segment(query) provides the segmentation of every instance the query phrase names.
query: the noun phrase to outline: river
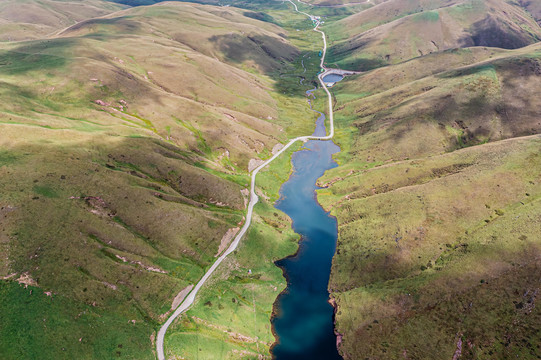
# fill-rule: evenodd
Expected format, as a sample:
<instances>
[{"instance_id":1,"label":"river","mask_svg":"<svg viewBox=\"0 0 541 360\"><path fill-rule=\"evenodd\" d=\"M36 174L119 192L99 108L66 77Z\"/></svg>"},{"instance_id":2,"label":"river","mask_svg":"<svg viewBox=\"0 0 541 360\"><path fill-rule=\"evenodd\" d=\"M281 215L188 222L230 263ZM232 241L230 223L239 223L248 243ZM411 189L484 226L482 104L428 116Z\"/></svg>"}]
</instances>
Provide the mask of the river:
<instances>
[{"instance_id":1,"label":"river","mask_svg":"<svg viewBox=\"0 0 541 360\"><path fill-rule=\"evenodd\" d=\"M260 170L264 168L296 142L311 139L305 143L304 150L295 153L292 158L294 171L287 182L283 184L280 192L281 197L276 207L282 210L292 218L294 230L302 236L297 254L277 262L283 270L288 282L286 290L276 299L275 308L279 310L277 316L272 319L273 329L279 340L272 352L277 360L295 359L328 360L341 359L336 348L336 338L334 334L333 309L328 302L329 296L327 289L332 261L336 249L337 229L336 220L323 210L316 200L316 181L327 170L337 166L331 155L339 151L339 147L329 140L334 137L334 124L331 94L321 79L319 80L327 96L330 128L327 135L324 123L325 114L319 113L314 134L310 136L302 136L292 139L280 150L251 172L250 194L245 223L226 251L220 255L178 307L158 331L156 342L158 360L165 360L164 341L167 330L174 320L192 305L198 292L226 257L234 252L251 224L253 210L259 199L255 192L256 177ZM318 29L320 20L316 20L316 24L313 30L321 34L323 42L323 48L320 66L323 69L327 47L325 33ZM312 16L299 10L297 6L292 0L288 0L294 7L296 12L303 14L314 20Z\"/></svg>"},{"instance_id":2,"label":"river","mask_svg":"<svg viewBox=\"0 0 541 360\"><path fill-rule=\"evenodd\" d=\"M272 351L276 360L296 359L327 360L341 359L336 348L336 338L334 331L333 307L328 302L329 298L328 285L332 261L336 249L337 231L337 220L325 212L316 199L316 181L327 170L337 166L331 157L341 149L331 141L312 140L305 143L304 149L293 154L292 161L294 171L287 182L282 185L279 199L275 207L285 212L292 220L292 226L295 232L301 235L298 253L275 263L282 269L287 280L287 288L277 299L275 305L277 316L272 320L274 332L278 340ZM324 114L319 113L314 136L325 136Z\"/></svg>"}]
</instances>

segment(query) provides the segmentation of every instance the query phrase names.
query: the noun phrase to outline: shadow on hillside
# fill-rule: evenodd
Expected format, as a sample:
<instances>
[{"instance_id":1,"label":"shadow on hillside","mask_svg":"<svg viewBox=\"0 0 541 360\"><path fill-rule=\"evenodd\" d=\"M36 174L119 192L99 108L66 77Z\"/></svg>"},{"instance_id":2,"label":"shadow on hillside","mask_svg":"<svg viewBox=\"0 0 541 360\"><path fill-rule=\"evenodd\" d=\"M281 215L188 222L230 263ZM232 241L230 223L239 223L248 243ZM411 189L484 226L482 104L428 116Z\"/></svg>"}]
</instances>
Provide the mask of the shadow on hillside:
<instances>
[{"instance_id":1,"label":"shadow on hillside","mask_svg":"<svg viewBox=\"0 0 541 360\"><path fill-rule=\"evenodd\" d=\"M63 67L67 62L66 56L70 48L76 43L76 39L63 38L50 40L28 42L10 51L0 51L0 74L7 75L17 75L32 71L42 70Z\"/></svg>"},{"instance_id":2,"label":"shadow on hillside","mask_svg":"<svg viewBox=\"0 0 541 360\"><path fill-rule=\"evenodd\" d=\"M388 65L388 64L384 59L374 58L363 58L355 57L354 54L358 53L360 54L364 48L371 44L372 40L357 38L346 42L331 46L328 50L328 58L326 62L330 66L335 63L339 63L344 69L355 71L367 71Z\"/></svg>"},{"instance_id":3,"label":"shadow on hillside","mask_svg":"<svg viewBox=\"0 0 541 360\"><path fill-rule=\"evenodd\" d=\"M257 20L270 23L277 24L276 20L271 16L263 12L248 11L244 11L243 14L244 16Z\"/></svg>"},{"instance_id":4,"label":"shadow on hillside","mask_svg":"<svg viewBox=\"0 0 541 360\"><path fill-rule=\"evenodd\" d=\"M210 42L215 44L219 51L225 55L225 59L238 64L253 61L259 68L263 72L268 75L278 70L283 64L293 61L298 54L298 50L293 46L277 38L264 35L253 35L255 34L246 35L235 33L220 35L215 35L209 38Z\"/></svg>"},{"instance_id":5,"label":"shadow on hillside","mask_svg":"<svg viewBox=\"0 0 541 360\"><path fill-rule=\"evenodd\" d=\"M535 39L525 34L522 34L511 28L506 24L491 16L492 15L487 15L484 19L474 23L470 29L471 36L468 35L463 37L459 42L462 47L477 46L498 47L496 48L513 49L520 48L531 44L535 42Z\"/></svg>"},{"instance_id":6,"label":"shadow on hillside","mask_svg":"<svg viewBox=\"0 0 541 360\"><path fill-rule=\"evenodd\" d=\"M482 92L476 92L466 101L461 101L451 95L428 96L421 102L417 99L409 99L393 107L375 114L364 121L357 121L352 124L358 129L360 136L368 136L384 130L388 139L395 143L407 141L412 141L410 151L416 151L415 134L419 133L419 129L437 124L442 138L448 145L444 150L449 152L457 149L481 144L487 141L493 141L497 133L498 122L494 122L495 107L499 106ZM426 154L412 153L407 154L414 157L424 156Z\"/></svg>"},{"instance_id":7,"label":"shadow on hillside","mask_svg":"<svg viewBox=\"0 0 541 360\"><path fill-rule=\"evenodd\" d=\"M275 80L274 89L278 92L285 95L299 97L304 96L305 91L309 88L317 86L314 82L319 66L312 66L304 73L300 64L301 60L300 54L297 48L278 38L262 35L253 35L227 34L223 35L212 36L209 40L214 43L220 52L224 54L225 60L234 63L235 65L244 64L251 66L255 65L259 71ZM319 61L318 52L308 54L310 59Z\"/></svg>"},{"instance_id":8,"label":"shadow on hillside","mask_svg":"<svg viewBox=\"0 0 541 360\"><path fill-rule=\"evenodd\" d=\"M106 30L114 34L125 33L136 33L141 27L140 23L129 19L126 15L121 17L118 17L106 19L104 18L92 19L80 22L67 29L64 33L68 33L73 32L80 30L86 30L90 33L100 32Z\"/></svg>"}]
</instances>

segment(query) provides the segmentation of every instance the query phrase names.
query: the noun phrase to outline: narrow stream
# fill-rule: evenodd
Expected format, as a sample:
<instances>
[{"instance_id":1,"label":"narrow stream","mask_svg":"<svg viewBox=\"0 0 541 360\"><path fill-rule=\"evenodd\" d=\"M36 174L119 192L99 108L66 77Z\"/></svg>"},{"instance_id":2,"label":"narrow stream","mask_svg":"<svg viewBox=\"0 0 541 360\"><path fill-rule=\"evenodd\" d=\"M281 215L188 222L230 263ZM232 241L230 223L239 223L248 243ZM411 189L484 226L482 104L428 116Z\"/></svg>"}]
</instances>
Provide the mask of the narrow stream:
<instances>
[{"instance_id":1,"label":"narrow stream","mask_svg":"<svg viewBox=\"0 0 541 360\"><path fill-rule=\"evenodd\" d=\"M279 201L274 206L283 211L291 217L294 231L301 235L298 253L275 263L282 269L287 280L287 288L277 299L275 305L278 314L272 320L273 329L278 341L271 351L276 360L287 360L291 359L330 360L341 359L336 348L336 337L334 333L333 309L329 302L328 285L332 260L336 250L337 230L337 220L322 209L316 198L316 181L327 170L337 166L331 157L341 149L331 141L312 141L305 142L304 148L293 154L292 161L294 170L288 181L281 186ZM326 136L325 114L319 113L314 136Z\"/></svg>"}]
</instances>

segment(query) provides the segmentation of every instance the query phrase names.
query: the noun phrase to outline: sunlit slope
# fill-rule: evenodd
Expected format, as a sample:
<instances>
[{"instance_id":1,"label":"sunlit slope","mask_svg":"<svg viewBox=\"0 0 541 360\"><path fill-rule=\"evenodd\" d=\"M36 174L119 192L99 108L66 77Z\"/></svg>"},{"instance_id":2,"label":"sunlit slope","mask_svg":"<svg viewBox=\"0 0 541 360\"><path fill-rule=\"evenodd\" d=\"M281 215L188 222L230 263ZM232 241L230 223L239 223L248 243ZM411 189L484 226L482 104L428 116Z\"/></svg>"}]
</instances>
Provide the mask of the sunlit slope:
<instances>
[{"instance_id":1,"label":"sunlit slope","mask_svg":"<svg viewBox=\"0 0 541 360\"><path fill-rule=\"evenodd\" d=\"M310 120L302 98L289 98L275 91L274 74L298 54L281 28L243 16L240 10L168 2L154 7L132 9L72 26L57 37L42 40L1 44L0 67L2 102L0 106L0 212L3 220L0 230L1 324L0 357L10 359L29 357L48 359L97 358L152 358L152 333L171 308L173 299L185 287L196 282L226 243L221 244L224 233L242 223L245 198L240 192L248 186L248 159L269 156L273 146L307 127L293 119Z\"/></svg>"},{"instance_id":2,"label":"sunlit slope","mask_svg":"<svg viewBox=\"0 0 541 360\"><path fill-rule=\"evenodd\" d=\"M298 52L284 38L278 27L247 18L231 10L222 10L222 16L205 11L203 7L195 5L181 5L172 3L169 7L161 5L150 8L136 8L110 18L88 21L64 31L61 37L47 40L4 45L1 52L4 96L14 100L4 104L5 116L9 113L23 118L10 121L65 128L77 127L81 122L76 119L91 120L95 126L122 134L132 134L134 128L143 133L168 140L183 148L219 154L227 149L235 160L243 160L242 168L255 150L262 151L265 144L274 145L277 141L276 137L284 137L281 127L270 123L281 121L284 127L290 125L290 119L278 118L278 98L271 96L274 84L269 78L255 75L275 71ZM202 19L200 24L193 17ZM201 32L194 31L199 25ZM242 58L233 58L237 53ZM204 139L198 133L205 134Z\"/></svg>"},{"instance_id":3,"label":"sunlit slope","mask_svg":"<svg viewBox=\"0 0 541 360\"><path fill-rule=\"evenodd\" d=\"M47 36L52 35L60 30L86 19L103 16L124 8L111 2L96 0L4 0L0 4L0 41L16 41L41 38Z\"/></svg>"},{"instance_id":4,"label":"sunlit slope","mask_svg":"<svg viewBox=\"0 0 541 360\"><path fill-rule=\"evenodd\" d=\"M323 190L319 200L335 202L333 212L339 218L339 242L333 265L330 288L337 303L337 331L345 336L340 348L346 359L357 359L361 357L392 358L404 355L418 359L452 358L459 347L466 358L505 357L533 359L539 356L539 337L537 331L541 315L536 302L539 287L541 212L541 158L541 138L537 135L477 146L430 158L393 163L368 170L356 169L331 186L332 195Z\"/></svg>"},{"instance_id":5,"label":"sunlit slope","mask_svg":"<svg viewBox=\"0 0 541 360\"><path fill-rule=\"evenodd\" d=\"M316 8L345 8L343 7L355 8L355 6L368 5L368 6L378 4L387 0L327 0L305 0L307 1L302 1L302 3L316 6Z\"/></svg>"},{"instance_id":6,"label":"sunlit slope","mask_svg":"<svg viewBox=\"0 0 541 360\"><path fill-rule=\"evenodd\" d=\"M470 0L466 1L454 0L445 1L425 0L406 1L390 0L381 4L332 24L328 28L332 41L327 62L331 64L335 63L342 67L354 70L366 70L390 64L395 64L416 57L448 49L481 46L511 49L527 46L541 39L541 29L530 13L518 3L499 0Z\"/></svg>"}]
</instances>

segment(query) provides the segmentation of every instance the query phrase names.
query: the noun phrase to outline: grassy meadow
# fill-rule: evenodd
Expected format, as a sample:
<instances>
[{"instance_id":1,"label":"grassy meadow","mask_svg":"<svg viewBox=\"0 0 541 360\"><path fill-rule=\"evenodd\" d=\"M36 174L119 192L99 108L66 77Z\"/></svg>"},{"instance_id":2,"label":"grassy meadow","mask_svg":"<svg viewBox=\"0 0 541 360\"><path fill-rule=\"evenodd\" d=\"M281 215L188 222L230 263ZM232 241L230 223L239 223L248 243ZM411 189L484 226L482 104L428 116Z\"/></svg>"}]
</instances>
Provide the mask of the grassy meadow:
<instances>
[{"instance_id":1,"label":"grassy meadow","mask_svg":"<svg viewBox=\"0 0 541 360\"><path fill-rule=\"evenodd\" d=\"M124 8L125 7L110 2L97 0L86 0L84 1L72 0L5 0L0 5L0 42L6 42L37 39L50 36L67 27L87 19L104 16Z\"/></svg>"},{"instance_id":2,"label":"grassy meadow","mask_svg":"<svg viewBox=\"0 0 541 360\"><path fill-rule=\"evenodd\" d=\"M248 234L231 257L227 258L200 293L193 307L174 322L166 337L165 345L168 356L178 356L190 359L247 359L270 358L269 350L274 341L270 320L275 299L285 287L286 283L281 271L274 262L295 252L297 248L298 235L291 230L289 217L272 206L278 197L280 185L288 179L291 168L290 157L293 152L299 149L301 145L295 146L259 174L257 191L260 195L260 203L256 205L253 223Z\"/></svg>"},{"instance_id":3,"label":"grassy meadow","mask_svg":"<svg viewBox=\"0 0 541 360\"><path fill-rule=\"evenodd\" d=\"M191 359L271 359L270 348L275 340L272 334L270 320L276 298L285 287L286 283L281 271L273 262L294 253L297 249L298 235L291 230L289 217L272 206L278 198L281 184L288 179L291 169L290 155L301 148L302 144L296 144L268 167L258 174L256 191L260 196L260 201L255 207L252 227L233 255L224 261L222 270L216 272L199 294L192 308L176 320L166 335L165 346L167 356ZM290 96L302 100L302 109L309 110L304 92L315 87L315 75L319 68L319 35L313 32L303 16L292 16L287 12L268 12L286 28L290 30L290 38L302 51L292 63L293 68L282 74L277 84L278 88ZM313 112L309 112L302 121L308 121L310 127L303 128L304 134L312 133L316 118Z\"/></svg>"}]
</instances>

